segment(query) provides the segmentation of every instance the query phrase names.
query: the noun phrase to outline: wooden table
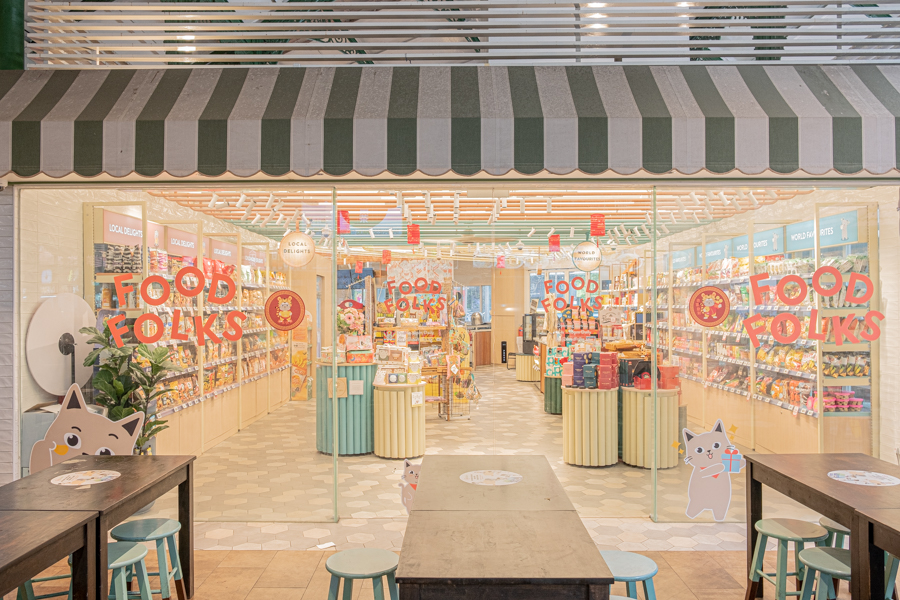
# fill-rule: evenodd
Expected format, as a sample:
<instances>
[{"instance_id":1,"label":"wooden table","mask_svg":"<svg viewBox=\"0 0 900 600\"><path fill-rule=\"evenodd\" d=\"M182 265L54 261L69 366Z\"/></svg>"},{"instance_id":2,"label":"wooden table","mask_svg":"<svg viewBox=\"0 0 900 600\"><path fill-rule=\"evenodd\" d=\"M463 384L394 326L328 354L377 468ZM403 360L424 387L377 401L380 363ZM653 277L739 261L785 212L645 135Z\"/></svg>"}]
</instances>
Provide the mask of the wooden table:
<instances>
[{"instance_id":1,"label":"wooden table","mask_svg":"<svg viewBox=\"0 0 900 600\"><path fill-rule=\"evenodd\" d=\"M396 576L402 600L480 599L513 600L562 599L607 600L613 577L544 456L426 456L423 461L416 494L404 537L404 546ZM503 486L483 486L464 482L458 477L465 472L486 469L511 471L523 476L522 482Z\"/></svg>"},{"instance_id":2,"label":"wooden table","mask_svg":"<svg viewBox=\"0 0 900 600\"><path fill-rule=\"evenodd\" d=\"M883 556L879 558L866 550L870 545L871 532L859 529L867 522L860 514L876 509L900 509L900 489L896 486L874 487L848 484L827 477L829 472L840 470L854 470L873 471L900 478L900 467L864 454L756 454L747 457L746 477L747 511L748 574L758 534L752 524L762 518L762 486L766 485L850 529L850 549L852 557L850 589L853 600L884 597L867 593L876 578L882 582L879 587L883 590ZM748 584L746 600L762 596L762 587L758 583Z\"/></svg>"},{"instance_id":3,"label":"wooden table","mask_svg":"<svg viewBox=\"0 0 900 600\"><path fill-rule=\"evenodd\" d=\"M96 532L97 557L95 598L105 599L108 593L107 568L108 533L111 528L127 519L140 509L177 486L179 519L181 526L179 534L179 553L183 576L182 581L175 584L180 599L192 597L194 584L193 553L193 464L195 456L92 456L82 455L0 487L0 511L94 511L98 512ZM92 485L86 489L50 484L51 479L63 474L87 470L109 470L119 472L121 476L108 482Z\"/></svg>"},{"instance_id":4,"label":"wooden table","mask_svg":"<svg viewBox=\"0 0 900 600\"><path fill-rule=\"evenodd\" d=\"M853 530L860 538L860 568L863 573L868 573L868 577L862 577L860 584L860 597L882 599L877 595L872 595L871 590L883 590L885 585L884 570L884 552L889 552L895 557L900 556L900 509L861 509L856 512Z\"/></svg>"},{"instance_id":5,"label":"wooden table","mask_svg":"<svg viewBox=\"0 0 900 600\"><path fill-rule=\"evenodd\" d=\"M96 600L96 573L97 569L96 532L98 513L87 511L0 511L0 599L27 580L35 577L69 555L73 555L72 569L73 573L72 587L74 600Z\"/></svg>"}]
</instances>

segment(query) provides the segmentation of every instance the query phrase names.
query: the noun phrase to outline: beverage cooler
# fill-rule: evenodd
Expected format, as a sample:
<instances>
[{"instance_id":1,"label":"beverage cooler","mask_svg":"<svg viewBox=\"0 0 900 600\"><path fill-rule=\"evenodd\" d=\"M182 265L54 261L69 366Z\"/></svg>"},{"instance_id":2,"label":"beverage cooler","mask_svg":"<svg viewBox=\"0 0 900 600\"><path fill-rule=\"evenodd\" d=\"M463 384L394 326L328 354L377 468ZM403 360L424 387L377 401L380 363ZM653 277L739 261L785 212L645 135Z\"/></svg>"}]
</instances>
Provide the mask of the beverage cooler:
<instances>
[{"instance_id":1,"label":"beverage cooler","mask_svg":"<svg viewBox=\"0 0 900 600\"><path fill-rule=\"evenodd\" d=\"M541 313L524 314L522 331L523 333L523 353L527 355L535 355L535 346L539 345L544 327L544 323L545 315Z\"/></svg>"}]
</instances>

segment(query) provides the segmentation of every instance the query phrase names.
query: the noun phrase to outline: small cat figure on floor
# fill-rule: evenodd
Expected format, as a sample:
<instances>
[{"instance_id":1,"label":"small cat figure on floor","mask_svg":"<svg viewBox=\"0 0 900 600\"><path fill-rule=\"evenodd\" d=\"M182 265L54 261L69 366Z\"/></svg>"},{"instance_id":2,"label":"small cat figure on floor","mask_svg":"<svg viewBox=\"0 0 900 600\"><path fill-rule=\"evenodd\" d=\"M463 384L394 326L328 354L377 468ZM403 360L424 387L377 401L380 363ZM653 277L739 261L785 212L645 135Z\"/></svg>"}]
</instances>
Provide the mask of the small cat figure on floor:
<instances>
[{"instance_id":1,"label":"small cat figure on floor","mask_svg":"<svg viewBox=\"0 0 900 600\"><path fill-rule=\"evenodd\" d=\"M103 416L89 411L78 384L73 384L68 391L57 416L51 424L44 438L34 444L30 458L30 473L34 473L79 455L96 455L101 456L128 455L132 453L144 420L144 412L137 412L115 422Z\"/></svg>"},{"instance_id":2,"label":"small cat figure on floor","mask_svg":"<svg viewBox=\"0 0 900 600\"><path fill-rule=\"evenodd\" d=\"M420 465L411 463L408 459L405 459L401 476L401 483L398 484L401 490L401 502L406 509L408 514L411 509L415 496L419 475Z\"/></svg>"},{"instance_id":3,"label":"small cat figure on floor","mask_svg":"<svg viewBox=\"0 0 900 600\"><path fill-rule=\"evenodd\" d=\"M420 468L421 464L413 464L407 458L404 461L403 471L400 478L415 490L418 482Z\"/></svg>"},{"instance_id":4,"label":"small cat figure on floor","mask_svg":"<svg viewBox=\"0 0 900 600\"><path fill-rule=\"evenodd\" d=\"M724 521L730 504L732 491L730 476L723 461L724 450L734 448L724 431L724 426L721 420L717 420L711 431L698 434L692 432L685 428L683 432L686 451L684 461L693 468L690 478L688 490L688 505L685 514L692 520L705 510L711 510L715 521ZM741 470L745 466L746 460L740 459Z\"/></svg>"}]
</instances>

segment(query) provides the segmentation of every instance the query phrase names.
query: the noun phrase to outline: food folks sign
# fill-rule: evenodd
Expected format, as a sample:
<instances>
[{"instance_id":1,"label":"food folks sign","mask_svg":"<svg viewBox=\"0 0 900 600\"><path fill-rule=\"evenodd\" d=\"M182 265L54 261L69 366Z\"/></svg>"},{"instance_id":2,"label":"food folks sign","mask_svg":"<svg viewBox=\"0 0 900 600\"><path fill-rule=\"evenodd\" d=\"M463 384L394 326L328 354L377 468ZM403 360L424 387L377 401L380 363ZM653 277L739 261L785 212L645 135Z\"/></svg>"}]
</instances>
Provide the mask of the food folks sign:
<instances>
[{"instance_id":1,"label":"food folks sign","mask_svg":"<svg viewBox=\"0 0 900 600\"><path fill-rule=\"evenodd\" d=\"M181 319L193 320L195 334L198 344L204 344L208 340L220 344L222 340L213 329L218 313L206 316L183 316L180 309L174 308L172 315L171 340L188 340L188 334L180 331ZM194 297L203 293L206 283L206 278L202 270L196 267L184 267L178 271L174 279L175 289L185 297ZM140 285L140 296L149 306L161 306L167 301L171 293L170 282L160 275L152 275L143 279ZM136 318L133 327L135 337L142 343L154 343L160 340L166 329L161 318L156 313L145 313ZM217 305L227 305L234 297L236 290L235 282L228 277L214 272L210 282L210 289L205 301ZM226 314L226 326L222 336L229 341L238 341L243 335L242 322L247 319L247 315L238 310L232 310ZM133 279L133 274L121 274L114 277L115 289L120 306L124 306L127 294L134 291L134 286L127 283ZM123 335L127 333L128 327L119 325L126 319L125 315L118 315L106 321L117 347L124 346ZM149 294L149 289L152 284L161 285L163 292L158 298ZM227 289L225 296L216 296L220 283L224 283ZM144 323L151 323L155 330L152 334L144 333ZM196 285L191 288L186 285L186 279L195 281Z\"/></svg>"},{"instance_id":2,"label":"food folks sign","mask_svg":"<svg viewBox=\"0 0 900 600\"><path fill-rule=\"evenodd\" d=\"M835 345L840 346L845 343L859 343L859 338L871 342L881 336L880 322L886 317L877 310L865 311L863 305L873 296L874 288L871 278L857 273L849 273L845 301L852 305L859 305L862 313L863 327L856 330L850 329L858 316L852 312L843 317L836 315L830 317L830 326L833 332ZM797 340L801 334L802 328L799 318L791 312L785 311L776 315L768 326L765 321L757 315L743 319L743 326L754 347L760 347L759 335L769 333L778 343L789 344ZM810 284L815 292L823 297L835 296L843 291L844 275L833 266L822 266L813 273ZM788 307L801 305L808 294L808 285L802 277L791 274L781 278L775 288L778 299ZM770 276L764 273L750 276L751 293L756 304L763 304L771 286L763 283ZM828 332L823 328L820 332L821 321L818 309L811 309L807 338L812 341L825 341ZM786 287L790 284L795 285L799 292L792 296L787 296ZM829 281L822 281L825 276Z\"/></svg>"},{"instance_id":3,"label":"food folks sign","mask_svg":"<svg viewBox=\"0 0 900 600\"><path fill-rule=\"evenodd\" d=\"M566 296L570 291L579 291L584 290L588 294L597 294L600 290L599 284L596 280L583 278L575 275L571 283L563 280L556 282L549 279L544 281L545 293L549 294L554 292L559 296L553 299L546 297L540 301L546 312L550 311L551 302L553 308L559 312L570 307L577 307L585 310L603 307L600 295L581 298L571 297L567 301Z\"/></svg>"}]
</instances>

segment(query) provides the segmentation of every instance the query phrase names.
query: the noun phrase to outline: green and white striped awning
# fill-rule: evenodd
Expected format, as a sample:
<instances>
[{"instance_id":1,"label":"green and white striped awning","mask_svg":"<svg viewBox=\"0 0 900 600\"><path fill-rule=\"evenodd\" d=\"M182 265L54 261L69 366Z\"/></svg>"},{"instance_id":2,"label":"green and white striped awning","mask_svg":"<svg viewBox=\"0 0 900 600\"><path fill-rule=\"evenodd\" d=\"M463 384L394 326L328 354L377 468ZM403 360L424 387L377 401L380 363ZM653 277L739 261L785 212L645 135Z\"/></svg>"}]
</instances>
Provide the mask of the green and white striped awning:
<instances>
[{"instance_id":1,"label":"green and white striped awning","mask_svg":"<svg viewBox=\"0 0 900 600\"><path fill-rule=\"evenodd\" d=\"M247 178L269 176L492 175L605 174L884 175L900 168L900 66L577 66L319 67L0 72L0 172L17 178L109 175L118 178L143 176Z\"/></svg>"}]
</instances>

